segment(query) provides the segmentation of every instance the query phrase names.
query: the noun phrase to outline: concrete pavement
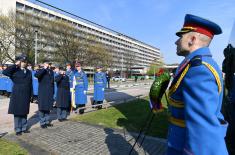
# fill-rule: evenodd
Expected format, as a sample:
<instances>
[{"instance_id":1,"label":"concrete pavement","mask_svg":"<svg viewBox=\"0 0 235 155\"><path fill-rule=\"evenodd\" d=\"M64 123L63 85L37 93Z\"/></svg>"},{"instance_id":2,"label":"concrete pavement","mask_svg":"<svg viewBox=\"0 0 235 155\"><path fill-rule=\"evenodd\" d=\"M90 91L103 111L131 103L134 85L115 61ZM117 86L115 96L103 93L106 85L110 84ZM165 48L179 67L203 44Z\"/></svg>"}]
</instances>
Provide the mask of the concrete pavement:
<instances>
[{"instance_id":1,"label":"concrete pavement","mask_svg":"<svg viewBox=\"0 0 235 155\"><path fill-rule=\"evenodd\" d=\"M38 128L32 129L31 133L25 134L19 137L12 135L8 135L3 138L19 143L20 145L28 150L30 154L37 155L47 155L51 154L56 155L128 155L131 148L135 141L134 137L138 135L134 133L125 133L121 130L106 128L101 127L78 122L68 121L66 122L56 122L53 127L45 129ZM143 147L136 146L131 155L164 155L166 151L166 140L147 136L142 146Z\"/></svg>"},{"instance_id":2,"label":"concrete pavement","mask_svg":"<svg viewBox=\"0 0 235 155\"><path fill-rule=\"evenodd\" d=\"M57 120L55 111L52 112L51 118L53 121L54 126L46 129L42 129L39 127L37 111L38 109L37 104L31 104L28 123L31 128L30 133L19 136L15 136L13 129L13 116L8 114L7 113L9 98L7 98L0 96L0 132L6 132L13 133L4 136L5 139L16 142L29 151L30 154L35 155L109 155L107 154L116 155L122 155L129 154L132 145L133 145L138 134L128 132L124 130L121 130L106 128L99 126L91 125L79 122L70 121L62 122L58 122ZM135 96L148 94L150 85L146 84L135 85L109 89L105 93L106 102L110 102L111 105L120 103L126 100L135 99ZM166 140L147 136L142 147L136 146L131 155L156 155L164 155L166 151ZM87 106L91 105L92 97L92 89L88 95L88 102ZM88 108L85 112L92 110ZM70 117L75 116L74 112Z\"/></svg>"},{"instance_id":3,"label":"concrete pavement","mask_svg":"<svg viewBox=\"0 0 235 155\"><path fill-rule=\"evenodd\" d=\"M110 104L116 104L124 101L130 99L135 99L135 96L143 95L147 95L148 94L150 85L146 85L145 83L134 86L127 87L115 88L107 89L105 93L105 102L113 102ZM8 112L9 98L4 97L0 96L0 133L7 132L11 133L14 132L13 121L13 115L9 115ZM31 128L40 126L39 125L38 121L38 108L37 104L31 103L30 106L30 112L28 116L28 123ZM90 93L88 93L88 100L87 107L91 106L91 103L93 99L93 95L90 91ZM51 116L52 120L56 120L56 113L57 112L53 111ZM90 109L88 108L84 111L88 112L87 111L93 110L95 109Z\"/></svg>"}]
</instances>

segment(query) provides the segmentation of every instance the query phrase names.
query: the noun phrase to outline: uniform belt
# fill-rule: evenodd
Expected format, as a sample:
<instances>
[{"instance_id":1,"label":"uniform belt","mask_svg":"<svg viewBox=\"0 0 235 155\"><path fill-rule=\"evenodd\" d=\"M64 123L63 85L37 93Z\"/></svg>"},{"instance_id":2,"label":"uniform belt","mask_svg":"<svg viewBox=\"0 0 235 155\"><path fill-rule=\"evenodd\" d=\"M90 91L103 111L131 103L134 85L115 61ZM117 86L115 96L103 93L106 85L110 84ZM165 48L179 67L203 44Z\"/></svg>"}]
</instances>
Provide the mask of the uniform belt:
<instances>
[{"instance_id":1,"label":"uniform belt","mask_svg":"<svg viewBox=\"0 0 235 155\"><path fill-rule=\"evenodd\" d=\"M102 84L104 82L96 82L96 84Z\"/></svg>"},{"instance_id":2,"label":"uniform belt","mask_svg":"<svg viewBox=\"0 0 235 155\"><path fill-rule=\"evenodd\" d=\"M170 120L170 124L171 123L174 125L184 128L186 127L185 122L185 121L181 119L175 118L171 116L169 120Z\"/></svg>"},{"instance_id":3,"label":"uniform belt","mask_svg":"<svg viewBox=\"0 0 235 155\"><path fill-rule=\"evenodd\" d=\"M76 82L76 84L83 84L85 82Z\"/></svg>"},{"instance_id":4,"label":"uniform belt","mask_svg":"<svg viewBox=\"0 0 235 155\"><path fill-rule=\"evenodd\" d=\"M170 97L168 97L169 103L172 107L179 108L184 108L184 103L180 101L174 99Z\"/></svg>"}]
</instances>

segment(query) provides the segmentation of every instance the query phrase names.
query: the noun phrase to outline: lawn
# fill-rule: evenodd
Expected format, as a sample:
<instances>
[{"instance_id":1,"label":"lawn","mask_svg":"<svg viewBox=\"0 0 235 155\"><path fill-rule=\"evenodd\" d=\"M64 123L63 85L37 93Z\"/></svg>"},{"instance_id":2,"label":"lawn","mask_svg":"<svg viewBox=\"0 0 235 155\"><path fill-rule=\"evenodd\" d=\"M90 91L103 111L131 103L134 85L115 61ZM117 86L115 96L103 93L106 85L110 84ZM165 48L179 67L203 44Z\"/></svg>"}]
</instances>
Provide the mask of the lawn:
<instances>
[{"instance_id":1,"label":"lawn","mask_svg":"<svg viewBox=\"0 0 235 155\"><path fill-rule=\"evenodd\" d=\"M18 144L11 142L8 141L4 139L0 138L0 155L27 155L28 153L25 149L21 148Z\"/></svg>"},{"instance_id":2,"label":"lawn","mask_svg":"<svg viewBox=\"0 0 235 155\"><path fill-rule=\"evenodd\" d=\"M91 124L101 125L105 127L116 128L121 129L125 128L127 131L131 131L138 132L143 125L150 111L148 99L146 98L144 99L140 99L126 103L121 104L107 109L104 109L82 115L77 116L72 120L84 122ZM166 138L167 134L168 122L168 113L166 107L166 103L165 99L162 99L165 108L164 111L157 113L154 118L149 131L146 135L154 136L162 138Z\"/></svg>"}]
</instances>

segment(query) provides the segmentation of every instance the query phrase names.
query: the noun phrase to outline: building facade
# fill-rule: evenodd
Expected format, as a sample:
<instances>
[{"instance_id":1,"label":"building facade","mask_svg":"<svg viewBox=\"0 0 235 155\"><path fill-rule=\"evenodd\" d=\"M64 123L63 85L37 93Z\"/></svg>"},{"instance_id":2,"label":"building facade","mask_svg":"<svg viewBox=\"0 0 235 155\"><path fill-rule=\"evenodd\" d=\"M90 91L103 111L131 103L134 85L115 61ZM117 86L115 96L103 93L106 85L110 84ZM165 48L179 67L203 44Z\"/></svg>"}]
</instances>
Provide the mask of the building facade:
<instances>
[{"instance_id":1,"label":"building facade","mask_svg":"<svg viewBox=\"0 0 235 155\"><path fill-rule=\"evenodd\" d=\"M130 61L130 57L133 57L133 64L131 64L131 67L140 67L145 68L149 67L151 63L155 62L160 64L160 49L152 46L130 37L123 34L97 24L90 22L84 21L75 17L70 16L55 10L43 6L38 3L34 3L24 0L0 0L0 8L1 12L6 13L10 10L13 10L16 14L16 18L18 18L25 13L30 14L33 16L42 18L50 20L59 20L67 22L71 24L80 30L95 36L101 43L112 48L113 62L113 70L125 70L127 65L128 61ZM48 51L53 50L53 48L48 47L47 49Z\"/></svg>"}]
</instances>

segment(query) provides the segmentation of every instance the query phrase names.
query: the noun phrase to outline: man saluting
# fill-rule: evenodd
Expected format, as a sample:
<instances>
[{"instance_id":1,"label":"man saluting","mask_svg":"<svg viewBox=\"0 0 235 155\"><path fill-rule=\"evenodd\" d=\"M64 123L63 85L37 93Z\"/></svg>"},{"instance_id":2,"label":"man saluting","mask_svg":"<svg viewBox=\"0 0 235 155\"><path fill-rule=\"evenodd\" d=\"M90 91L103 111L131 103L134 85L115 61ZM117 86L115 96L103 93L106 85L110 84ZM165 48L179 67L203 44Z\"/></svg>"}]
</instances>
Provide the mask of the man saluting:
<instances>
[{"instance_id":1,"label":"man saluting","mask_svg":"<svg viewBox=\"0 0 235 155\"><path fill-rule=\"evenodd\" d=\"M50 122L49 114L51 109L53 109L53 105L54 99L53 100L54 90L54 73L49 67L50 63L48 61L44 61L43 68L38 70L35 74L35 78L36 76L38 79L39 84L38 91L38 99L39 115L41 128L47 128L48 126L52 126L52 124Z\"/></svg>"},{"instance_id":2,"label":"man saluting","mask_svg":"<svg viewBox=\"0 0 235 155\"><path fill-rule=\"evenodd\" d=\"M21 55L23 56L16 57L16 63L3 71L3 74L9 77L13 82L13 87L9 106L8 113L14 115L14 126L16 134L16 135L20 135L23 133L21 132L27 133L29 132L27 128L27 114L29 113L30 103L31 97L33 96L32 83L32 76L31 71L29 71L26 67L27 63L26 60L26 56Z\"/></svg>"}]
</instances>

